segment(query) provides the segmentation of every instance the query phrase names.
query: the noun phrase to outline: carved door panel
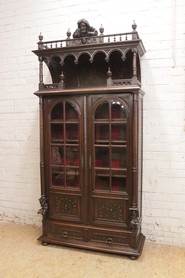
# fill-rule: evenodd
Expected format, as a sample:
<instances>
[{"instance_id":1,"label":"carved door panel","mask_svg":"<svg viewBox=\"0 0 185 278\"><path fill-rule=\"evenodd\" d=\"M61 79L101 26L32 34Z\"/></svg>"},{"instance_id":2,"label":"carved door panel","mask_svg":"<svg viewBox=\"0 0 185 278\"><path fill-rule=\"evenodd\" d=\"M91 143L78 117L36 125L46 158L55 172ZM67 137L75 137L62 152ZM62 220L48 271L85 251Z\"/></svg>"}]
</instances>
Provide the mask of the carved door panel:
<instances>
[{"instance_id":1,"label":"carved door panel","mask_svg":"<svg viewBox=\"0 0 185 278\"><path fill-rule=\"evenodd\" d=\"M47 186L47 194L49 202L49 219L60 219L64 221L70 221L83 222L84 200L84 170L83 168L84 152L83 109L83 98L79 97L69 98L63 97L61 98L48 98L46 101L45 118L47 123L45 135L46 134L45 142L46 140L45 154L46 160L46 172L45 174Z\"/></svg>"},{"instance_id":2,"label":"carved door panel","mask_svg":"<svg viewBox=\"0 0 185 278\"><path fill-rule=\"evenodd\" d=\"M128 94L123 97L122 95L92 96L88 97L88 110L89 114L88 119L88 126L91 127L88 132L88 137L89 175L89 201L90 207L89 222L93 225L103 226L126 227L128 226L128 214L130 190L130 172L128 171L130 162L130 144L131 132L130 123L132 104L132 97Z\"/></svg>"}]
</instances>

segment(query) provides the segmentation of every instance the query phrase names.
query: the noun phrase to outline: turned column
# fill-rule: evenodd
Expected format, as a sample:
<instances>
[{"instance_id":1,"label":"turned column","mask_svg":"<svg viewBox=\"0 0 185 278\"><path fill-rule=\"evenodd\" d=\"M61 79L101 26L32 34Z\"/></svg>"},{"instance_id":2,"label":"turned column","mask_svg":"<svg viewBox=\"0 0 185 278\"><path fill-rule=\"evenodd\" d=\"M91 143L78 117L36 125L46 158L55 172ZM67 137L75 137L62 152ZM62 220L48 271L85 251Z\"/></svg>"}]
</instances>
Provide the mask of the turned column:
<instances>
[{"instance_id":1,"label":"turned column","mask_svg":"<svg viewBox=\"0 0 185 278\"><path fill-rule=\"evenodd\" d=\"M41 57L39 57L39 90L43 88L43 58Z\"/></svg>"},{"instance_id":2,"label":"turned column","mask_svg":"<svg viewBox=\"0 0 185 278\"><path fill-rule=\"evenodd\" d=\"M132 76L133 74L132 79L132 84L137 84L137 50L138 49L134 48L132 50L133 55L132 68Z\"/></svg>"},{"instance_id":3,"label":"turned column","mask_svg":"<svg viewBox=\"0 0 185 278\"><path fill-rule=\"evenodd\" d=\"M40 55L38 59L39 61L39 89L42 89L43 85L43 57L41 56ZM41 33L40 34L39 36L38 49L43 49L43 37Z\"/></svg>"},{"instance_id":4,"label":"turned column","mask_svg":"<svg viewBox=\"0 0 185 278\"><path fill-rule=\"evenodd\" d=\"M134 94L133 107L133 148L132 167L133 185L132 191L133 189L132 196L132 208L137 208L137 206L138 188L138 124L138 95L136 94Z\"/></svg>"},{"instance_id":5,"label":"turned column","mask_svg":"<svg viewBox=\"0 0 185 278\"><path fill-rule=\"evenodd\" d=\"M133 96L133 123L132 121L133 128L133 132L132 153L132 192L131 205L129 209L129 226L133 233L132 232L131 241L131 245L134 249L137 245L137 239L134 234L137 234L138 232L139 227L140 223L140 218L138 208L138 94L135 93Z\"/></svg>"}]
</instances>

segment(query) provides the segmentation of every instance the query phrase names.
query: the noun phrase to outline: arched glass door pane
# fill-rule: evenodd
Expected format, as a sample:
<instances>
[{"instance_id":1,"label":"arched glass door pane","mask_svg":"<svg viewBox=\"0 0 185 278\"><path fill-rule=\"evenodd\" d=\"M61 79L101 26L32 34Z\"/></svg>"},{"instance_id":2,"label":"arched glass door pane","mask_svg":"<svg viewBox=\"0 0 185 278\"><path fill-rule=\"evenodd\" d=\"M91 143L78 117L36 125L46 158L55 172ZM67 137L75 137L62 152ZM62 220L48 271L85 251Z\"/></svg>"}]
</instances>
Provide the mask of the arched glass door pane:
<instances>
[{"instance_id":1,"label":"arched glass door pane","mask_svg":"<svg viewBox=\"0 0 185 278\"><path fill-rule=\"evenodd\" d=\"M50 130L51 146L50 152L51 172L51 186L64 187L76 188L80 188L80 178L81 180L80 171L80 158L81 154L80 141L80 117L78 109L76 105L67 100L63 100L63 101L56 104L53 108L51 112Z\"/></svg>"},{"instance_id":2,"label":"arched glass door pane","mask_svg":"<svg viewBox=\"0 0 185 278\"><path fill-rule=\"evenodd\" d=\"M109 118L109 103L108 101L98 106L95 113L95 120L106 119L108 120Z\"/></svg>"},{"instance_id":3,"label":"arched glass door pane","mask_svg":"<svg viewBox=\"0 0 185 278\"><path fill-rule=\"evenodd\" d=\"M77 110L76 107L75 107L70 103L66 101L65 106L65 118L66 122L68 120L74 120L79 119L79 115Z\"/></svg>"},{"instance_id":4,"label":"arched glass door pane","mask_svg":"<svg viewBox=\"0 0 185 278\"><path fill-rule=\"evenodd\" d=\"M117 120L126 119L126 111L123 103L122 103L118 100L111 100L111 118L112 120L119 119Z\"/></svg>"},{"instance_id":5,"label":"arched glass door pane","mask_svg":"<svg viewBox=\"0 0 185 278\"><path fill-rule=\"evenodd\" d=\"M107 100L97 106L94 115L94 177L94 186L95 190L118 191L126 191L126 183L127 179L126 175L127 163L127 117L125 105L119 98L108 98Z\"/></svg>"},{"instance_id":6,"label":"arched glass door pane","mask_svg":"<svg viewBox=\"0 0 185 278\"><path fill-rule=\"evenodd\" d=\"M51 112L51 120L62 120L63 118L63 102L59 102L61 103L56 104L53 108Z\"/></svg>"}]
</instances>

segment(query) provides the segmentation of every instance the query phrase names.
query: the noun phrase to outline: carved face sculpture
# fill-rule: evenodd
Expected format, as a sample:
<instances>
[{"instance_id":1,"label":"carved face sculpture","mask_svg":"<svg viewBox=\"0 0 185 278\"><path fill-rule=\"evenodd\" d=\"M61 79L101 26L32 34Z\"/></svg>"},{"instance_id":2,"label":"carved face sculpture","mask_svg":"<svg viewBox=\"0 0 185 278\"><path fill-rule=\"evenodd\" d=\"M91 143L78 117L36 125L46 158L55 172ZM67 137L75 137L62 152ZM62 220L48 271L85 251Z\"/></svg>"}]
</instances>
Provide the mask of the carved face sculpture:
<instances>
[{"instance_id":1,"label":"carved face sculpture","mask_svg":"<svg viewBox=\"0 0 185 278\"><path fill-rule=\"evenodd\" d=\"M85 35L87 32L87 27L85 23L83 22L82 21L79 25L80 33L81 35Z\"/></svg>"},{"instance_id":2,"label":"carved face sculpture","mask_svg":"<svg viewBox=\"0 0 185 278\"><path fill-rule=\"evenodd\" d=\"M98 34L97 30L91 26L90 26L88 21L84 19L82 19L78 21L77 26L78 24L78 30L77 28L73 35L73 38L88 37L93 36L97 36Z\"/></svg>"}]
</instances>

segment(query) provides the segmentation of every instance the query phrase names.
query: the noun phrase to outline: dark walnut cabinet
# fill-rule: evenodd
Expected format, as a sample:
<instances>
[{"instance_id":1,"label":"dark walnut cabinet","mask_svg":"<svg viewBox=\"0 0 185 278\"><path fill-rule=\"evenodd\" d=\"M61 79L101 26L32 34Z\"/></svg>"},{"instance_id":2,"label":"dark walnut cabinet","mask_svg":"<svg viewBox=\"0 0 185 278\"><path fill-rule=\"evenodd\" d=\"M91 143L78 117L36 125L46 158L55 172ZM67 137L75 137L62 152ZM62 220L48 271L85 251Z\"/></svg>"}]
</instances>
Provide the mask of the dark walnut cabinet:
<instances>
[{"instance_id":1,"label":"dark walnut cabinet","mask_svg":"<svg viewBox=\"0 0 185 278\"><path fill-rule=\"evenodd\" d=\"M43 36L39 35L38 50L32 51L39 57L39 89L35 94L40 98L40 142L41 196L40 200L41 208L39 212L43 217L43 233L39 239L44 245L48 243L127 255L134 259L141 255L145 238L141 231L142 205L142 113L143 93L141 89L140 57L146 52L136 30L136 24L133 24L131 32L121 34L103 35L103 27L100 28L100 35L79 34L77 38L71 39L70 31L68 31L66 40L43 42ZM53 84L43 84L43 61L47 65L50 71Z\"/></svg>"}]
</instances>

